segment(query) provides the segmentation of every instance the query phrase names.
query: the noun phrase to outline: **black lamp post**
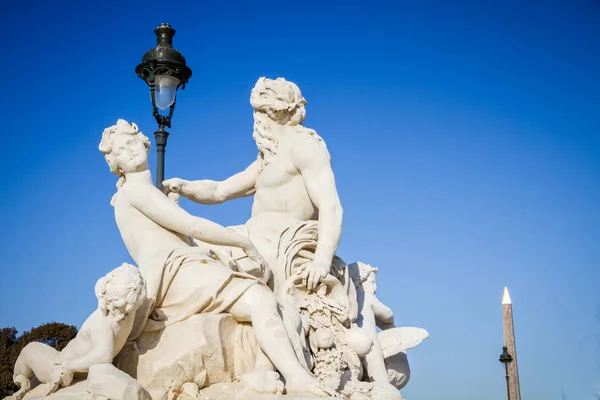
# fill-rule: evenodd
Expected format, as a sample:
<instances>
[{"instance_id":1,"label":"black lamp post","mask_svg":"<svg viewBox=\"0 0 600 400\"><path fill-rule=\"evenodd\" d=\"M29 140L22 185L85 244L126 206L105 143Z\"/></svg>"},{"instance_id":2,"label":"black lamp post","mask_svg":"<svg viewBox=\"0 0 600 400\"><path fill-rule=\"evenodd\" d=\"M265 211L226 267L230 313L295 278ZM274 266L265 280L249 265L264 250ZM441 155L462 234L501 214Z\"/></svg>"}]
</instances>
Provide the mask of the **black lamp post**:
<instances>
[{"instance_id":1,"label":"black lamp post","mask_svg":"<svg viewBox=\"0 0 600 400\"><path fill-rule=\"evenodd\" d=\"M149 86L153 109L153 114L159 127L155 134L157 150L157 163L156 186L161 188L164 177L164 156L168 134L164 127L171 128L171 120L175 106L176 94L179 87L183 90L192 74L191 69L186 66L186 61L182 54L172 47L172 39L176 32L169 24L163 23L154 30L157 37L157 43L156 47L146 52L143 57L142 61L135 69L137 75L146 82ZM168 116L160 115L159 110L165 110L169 108Z\"/></svg>"},{"instance_id":2,"label":"black lamp post","mask_svg":"<svg viewBox=\"0 0 600 400\"><path fill-rule=\"evenodd\" d=\"M510 390L509 381L508 366L513 360L512 356L508 353L508 350L506 346L503 346L503 351L499 358L499 361L504 364L505 368L505 374L507 390L507 399L510 400Z\"/></svg>"}]
</instances>

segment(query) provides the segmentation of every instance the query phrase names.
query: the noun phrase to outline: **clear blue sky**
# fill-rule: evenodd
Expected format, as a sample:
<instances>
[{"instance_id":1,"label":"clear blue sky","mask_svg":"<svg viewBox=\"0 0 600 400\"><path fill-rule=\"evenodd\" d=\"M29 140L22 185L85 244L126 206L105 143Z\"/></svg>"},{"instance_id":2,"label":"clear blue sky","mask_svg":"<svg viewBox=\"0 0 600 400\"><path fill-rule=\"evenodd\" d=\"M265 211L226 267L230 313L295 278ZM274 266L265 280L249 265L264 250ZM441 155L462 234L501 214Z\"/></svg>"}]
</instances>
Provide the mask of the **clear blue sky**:
<instances>
[{"instance_id":1,"label":"clear blue sky","mask_svg":"<svg viewBox=\"0 0 600 400\"><path fill-rule=\"evenodd\" d=\"M504 400L504 373L497 359L502 347L501 293L508 284L513 299L523 399L541 399L589 400L600 384L600 320L595 317L600 303L600 2L591 0L535 1L373 1L212 2L20 1L3 6L2 117L3 224L0 245L0 326L13 325L21 331L52 320L79 325L96 306L93 290L96 279L129 258L120 238L109 203L116 183L97 147L103 129L122 118L135 122L151 138L154 128L147 89L133 71L145 51L154 46L153 27L167 21L177 29L174 46L184 53L194 73L186 90L180 93L167 149L166 176L224 178L244 168L256 157L249 93L258 77L284 77L298 83L308 101L306 125L315 129L328 143L345 213L344 232L339 253L347 262L359 260L379 266L379 296L396 311L398 323L428 328L431 338L409 354L414 376L404 392L407 400ZM251 199L211 207L182 203L188 211L227 225L243 223L249 215Z\"/></svg>"}]
</instances>

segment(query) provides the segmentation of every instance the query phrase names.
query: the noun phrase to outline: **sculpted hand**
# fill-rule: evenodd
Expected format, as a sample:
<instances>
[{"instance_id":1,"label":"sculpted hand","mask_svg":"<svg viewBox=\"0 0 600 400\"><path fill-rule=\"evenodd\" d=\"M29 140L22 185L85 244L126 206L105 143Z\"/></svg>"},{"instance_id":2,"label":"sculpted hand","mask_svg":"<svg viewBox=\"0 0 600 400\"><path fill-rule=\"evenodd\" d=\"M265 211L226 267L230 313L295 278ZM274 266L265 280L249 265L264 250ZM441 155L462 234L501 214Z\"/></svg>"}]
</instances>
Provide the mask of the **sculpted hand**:
<instances>
[{"instance_id":1,"label":"sculpted hand","mask_svg":"<svg viewBox=\"0 0 600 400\"><path fill-rule=\"evenodd\" d=\"M50 382L49 394L55 392L61 386L65 387L71 384L74 376L73 372L69 369L67 360L61 359L55 359L52 367L50 373Z\"/></svg>"},{"instance_id":2,"label":"sculpted hand","mask_svg":"<svg viewBox=\"0 0 600 400\"><path fill-rule=\"evenodd\" d=\"M254 245L250 242L249 242L247 246L243 250L246 255L252 260L259 264L262 271L269 269L268 268L268 266L265 260L260 254Z\"/></svg>"},{"instance_id":3,"label":"sculpted hand","mask_svg":"<svg viewBox=\"0 0 600 400\"><path fill-rule=\"evenodd\" d=\"M315 290L321 279L326 277L329 273L330 269L330 265L328 265L316 262L311 262L304 266L302 273L303 285L309 290Z\"/></svg>"},{"instance_id":4,"label":"sculpted hand","mask_svg":"<svg viewBox=\"0 0 600 400\"><path fill-rule=\"evenodd\" d=\"M187 181L184 180L179 178L172 178L166 180L162 182L163 189L165 192L165 194L174 193L180 193L181 190Z\"/></svg>"}]
</instances>

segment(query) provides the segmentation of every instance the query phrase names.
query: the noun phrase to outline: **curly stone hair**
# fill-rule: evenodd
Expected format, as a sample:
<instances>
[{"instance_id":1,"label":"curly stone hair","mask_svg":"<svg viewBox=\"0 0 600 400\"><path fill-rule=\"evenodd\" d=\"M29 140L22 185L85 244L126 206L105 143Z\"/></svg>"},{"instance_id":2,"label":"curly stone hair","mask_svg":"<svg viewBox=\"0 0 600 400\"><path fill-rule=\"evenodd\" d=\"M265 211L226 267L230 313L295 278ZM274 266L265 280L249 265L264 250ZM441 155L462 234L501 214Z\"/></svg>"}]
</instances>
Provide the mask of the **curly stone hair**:
<instances>
[{"instance_id":1,"label":"curly stone hair","mask_svg":"<svg viewBox=\"0 0 600 400\"><path fill-rule=\"evenodd\" d=\"M126 317L129 313L138 309L146 298L146 284L138 269L134 266L124 262L122 265L98 280L96 284L95 291L98 301L98 307L106 316L110 313L114 315L118 321Z\"/></svg>"},{"instance_id":2,"label":"curly stone hair","mask_svg":"<svg viewBox=\"0 0 600 400\"><path fill-rule=\"evenodd\" d=\"M125 179L118 166L114 161L111 155L114 138L115 135L129 135L136 136L144 145L148 152L151 144L149 138L143 134L135 123L130 124L126 121L120 118L115 125L104 129L101 141L99 145L99 149L104 155L111 172L119 177L117 184L118 189L124 184Z\"/></svg>"},{"instance_id":3,"label":"curly stone hair","mask_svg":"<svg viewBox=\"0 0 600 400\"><path fill-rule=\"evenodd\" d=\"M259 149L258 164L260 173L269 162L271 158L277 154L279 143L277 136L273 132L273 125L277 124L289 126L299 133L307 134L313 137L326 149L325 143L315 130L304 127L302 123L306 116L305 106L307 102L296 84L283 78L271 79L260 77L251 93L250 103L254 109L254 125L253 136Z\"/></svg>"},{"instance_id":4,"label":"curly stone hair","mask_svg":"<svg viewBox=\"0 0 600 400\"><path fill-rule=\"evenodd\" d=\"M305 106L307 102L304 98L298 86L292 82L288 81L283 78L271 79L260 77L251 93L250 103L255 110L267 114L271 120L286 125L294 126L300 124L304 119L306 115Z\"/></svg>"},{"instance_id":5,"label":"curly stone hair","mask_svg":"<svg viewBox=\"0 0 600 400\"><path fill-rule=\"evenodd\" d=\"M378 272L378 267L372 267L371 265L360 262L356 262L348 265L349 274L354 283L357 285L361 284L366 281L369 277Z\"/></svg>"}]
</instances>

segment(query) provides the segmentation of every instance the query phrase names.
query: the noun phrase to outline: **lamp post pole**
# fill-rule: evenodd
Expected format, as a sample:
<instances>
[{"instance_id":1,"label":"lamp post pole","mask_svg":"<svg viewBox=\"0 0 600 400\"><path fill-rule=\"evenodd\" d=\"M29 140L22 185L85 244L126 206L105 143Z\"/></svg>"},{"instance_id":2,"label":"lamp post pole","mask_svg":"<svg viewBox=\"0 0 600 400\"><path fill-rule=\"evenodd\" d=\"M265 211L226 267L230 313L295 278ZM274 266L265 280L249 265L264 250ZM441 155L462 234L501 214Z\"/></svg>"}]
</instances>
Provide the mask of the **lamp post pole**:
<instances>
[{"instance_id":1,"label":"lamp post pole","mask_svg":"<svg viewBox=\"0 0 600 400\"><path fill-rule=\"evenodd\" d=\"M155 186L162 189L162 183L164 180L164 168L165 152L166 148L167 140L169 133L165 130L163 125L160 125L158 130L154 133L156 142L157 150L157 170Z\"/></svg>"},{"instance_id":2,"label":"lamp post pole","mask_svg":"<svg viewBox=\"0 0 600 400\"><path fill-rule=\"evenodd\" d=\"M166 117L160 115L156 106L155 92L156 86L154 79L148 81L148 83L150 90L153 107L153 114L159 126L158 130L154 132L157 155L157 170L155 180L155 186L160 189L162 188L162 183L164 180L164 172L165 168L164 165L167 140L169 134L165 129L165 123L170 127L170 122L175 106L175 100L170 108L170 114Z\"/></svg>"},{"instance_id":3,"label":"lamp post pole","mask_svg":"<svg viewBox=\"0 0 600 400\"><path fill-rule=\"evenodd\" d=\"M159 126L158 130L154 132L157 155L157 171L155 179L155 186L160 189L162 188L162 183L164 180L164 172L165 168L164 165L167 140L169 134L165 129L165 123L168 123L170 128L170 122L175 106L175 100L170 108L169 116L166 118L159 113L157 107L155 106L156 102L155 93L156 85L153 78L148 83L150 90L153 107L153 114Z\"/></svg>"},{"instance_id":4,"label":"lamp post pole","mask_svg":"<svg viewBox=\"0 0 600 400\"><path fill-rule=\"evenodd\" d=\"M505 365L505 375L507 391L507 400L511 400L510 397L510 391L509 380L508 369L508 365Z\"/></svg>"},{"instance_id":5,"label":"lamp post pole","mask_svg":"<svg viewBox=\"0 0 600 400\"><path fill-rule=\"evenodd\" d=\"M171 119L175 108L176 96L179 86L183 90L192 74L191 69L186 65L186 61L182 54L172 47L172 40L176 31L168 24L163 23L154 30L157 37L157 44L155 48L151 49L144 54L142 61L136 68L136 74L148 84L150 92L154 116L158 125L158 129L155 133L157 156L156 186L161 190L164 179L165 159L165 151L169 134L164 128L171 128ZM169 109L168 115L161 115L158 109L165 110Z\"/></svg>"},{"instance_id":6,"label":"lamp post pole","mask_svg":"<svg viewBox=\"0 0 600 400\"><path fill-rule=\"evenodd\" d=\"M504 364L505 370L506 387L507 391L507 400L511 400L510 391L510 387L509 376L508 367L509 365L513 360L512 356L508 352L508 348L505 346L503 346L503 351L501 355L500 356L499 361Z\"/></svg>"}]
</instances>

